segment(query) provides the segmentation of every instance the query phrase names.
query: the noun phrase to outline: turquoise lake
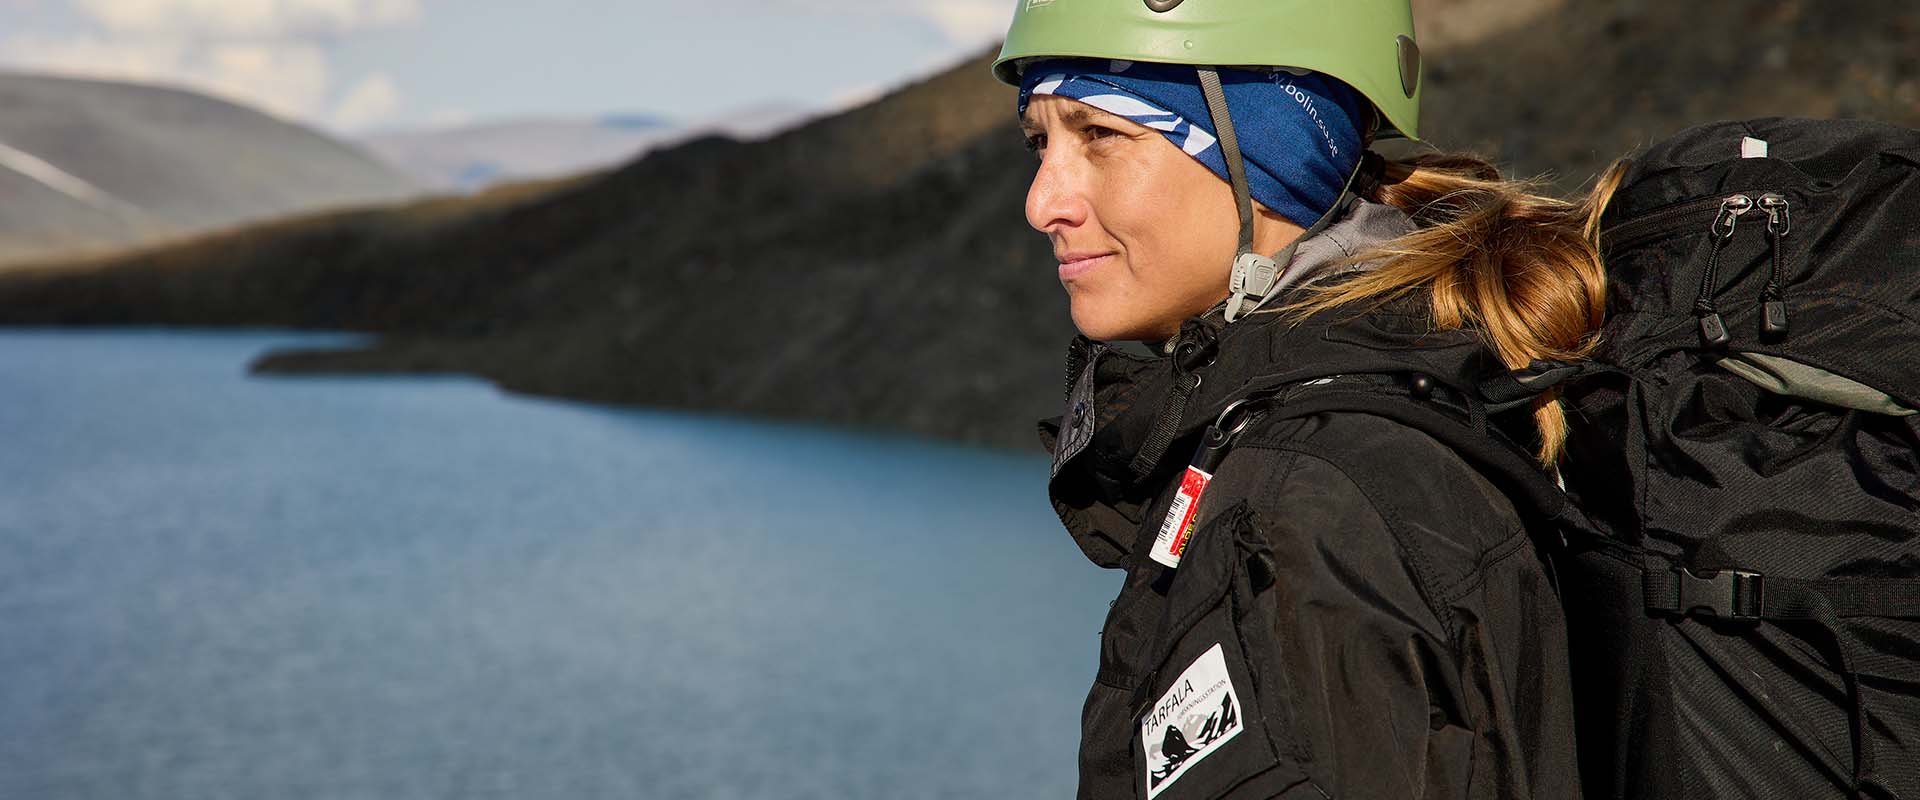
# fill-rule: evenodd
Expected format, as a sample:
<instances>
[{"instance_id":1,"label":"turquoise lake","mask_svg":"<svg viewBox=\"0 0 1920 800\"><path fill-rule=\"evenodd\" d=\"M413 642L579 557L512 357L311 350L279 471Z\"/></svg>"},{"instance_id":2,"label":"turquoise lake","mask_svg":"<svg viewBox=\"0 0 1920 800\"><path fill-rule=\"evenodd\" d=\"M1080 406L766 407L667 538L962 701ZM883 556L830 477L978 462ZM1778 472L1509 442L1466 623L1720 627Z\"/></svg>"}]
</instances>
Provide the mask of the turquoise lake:
<instances>
[{"instance_id":1,"label":"turquoise lake","mask_svg":"<svg viewBox=\"0 0 1920 800\"><path fill-rule=\"evenodd\" d=\"M255 378L245 363L266 348L350 339L274 332L90 331L0 330L0 798L1047 798L1072 796L1079 707L1094 671L1101 617L1120 579L1083 559L1045 503L1045 456L965 448L903 437L516 397L465 378Z\"/></svg>"}]
</instances>

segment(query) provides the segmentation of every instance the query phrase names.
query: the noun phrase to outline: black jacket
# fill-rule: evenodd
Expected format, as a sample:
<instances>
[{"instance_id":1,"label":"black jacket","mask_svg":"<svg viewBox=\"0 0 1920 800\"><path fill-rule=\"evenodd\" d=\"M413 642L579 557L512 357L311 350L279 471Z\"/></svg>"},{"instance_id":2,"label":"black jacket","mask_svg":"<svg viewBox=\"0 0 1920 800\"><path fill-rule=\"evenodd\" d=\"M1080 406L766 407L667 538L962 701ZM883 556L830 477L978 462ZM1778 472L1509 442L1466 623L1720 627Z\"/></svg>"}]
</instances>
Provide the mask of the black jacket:
<instances>
[{"instance_id":1,"label":"black jacket","mask_svg":"<svg viewBox=\"0 0 1920 800\"><path fill-rule=\"evenodd\" d=\"M1403 419L1442 418L1467 430L1498 431L1461 387L1494 368L1491 354L1469 333L1436 333L1418 310L1404 305L1355 319L1348 315L1290 324L1278 314L1258 314L1224 326L1215 312L1188 321L1164 358L1134 356L1082 338L1071 345L1068 413L1042 423L1042 441L1056 454L1049 494L1069 532L1094 563L1129 573L1102 631L1100 666L1084 708L1080 765L1082 798L1577 798L1563 619L1549 576L1507 487L1473 460ZM1176 570L1146 558L1203 430L1233 401L1261 390L1279 392L1237 437L1199 501L1194 534ZM1295 413L1340 396L1386 411ZM1166 452L1152 457L1157 423Z\"/></svg>"}]
</instances>

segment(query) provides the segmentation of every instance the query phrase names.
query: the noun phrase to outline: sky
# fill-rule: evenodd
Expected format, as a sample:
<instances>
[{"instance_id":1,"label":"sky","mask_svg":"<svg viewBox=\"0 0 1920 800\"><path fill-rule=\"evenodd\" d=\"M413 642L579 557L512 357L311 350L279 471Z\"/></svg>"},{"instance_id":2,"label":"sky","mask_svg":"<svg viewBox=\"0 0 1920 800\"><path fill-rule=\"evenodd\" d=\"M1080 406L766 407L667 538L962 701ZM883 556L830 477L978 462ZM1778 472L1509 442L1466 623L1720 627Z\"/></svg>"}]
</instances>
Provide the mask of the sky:
<instances>
[{"instance_id":1,"label":"sky","mask_svg":"<svg viewBox=\"0 0 1920 800\"><path fill-rule=\"evenodd\" d=\"M169 84L199 90L345 135L546 115L658 114L684 122L768 104L814 109L840 108L951 64L999 40L1016 0L343 0L0 0L0 69Z\"/></svg>"}]
</instances>

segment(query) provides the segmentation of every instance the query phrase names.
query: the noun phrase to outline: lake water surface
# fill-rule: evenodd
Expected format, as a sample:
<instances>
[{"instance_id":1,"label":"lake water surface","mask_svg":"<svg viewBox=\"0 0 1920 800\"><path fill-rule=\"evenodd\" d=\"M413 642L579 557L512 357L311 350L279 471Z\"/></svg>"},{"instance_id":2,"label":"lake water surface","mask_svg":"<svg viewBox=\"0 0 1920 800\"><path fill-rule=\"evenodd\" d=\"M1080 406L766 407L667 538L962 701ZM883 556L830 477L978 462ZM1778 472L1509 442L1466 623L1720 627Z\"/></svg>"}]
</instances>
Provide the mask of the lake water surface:
<instances>
[{"instance_id":1,"label":"lake water surface","mask_svg":"<svg viewBox=\"0 0 1920 800\"><path fill-rule=\"evenodd\" d=\"M244 363L266 347L331 340L284 333L0 331L0 798L1046 798L1072 795L1078 709L1095 666L1100 617L1119 580L1080 557L1044 502L1045 458L818 429L504 396L480 381L450 378L247 378Z\"/></svg>"}]
</instances>

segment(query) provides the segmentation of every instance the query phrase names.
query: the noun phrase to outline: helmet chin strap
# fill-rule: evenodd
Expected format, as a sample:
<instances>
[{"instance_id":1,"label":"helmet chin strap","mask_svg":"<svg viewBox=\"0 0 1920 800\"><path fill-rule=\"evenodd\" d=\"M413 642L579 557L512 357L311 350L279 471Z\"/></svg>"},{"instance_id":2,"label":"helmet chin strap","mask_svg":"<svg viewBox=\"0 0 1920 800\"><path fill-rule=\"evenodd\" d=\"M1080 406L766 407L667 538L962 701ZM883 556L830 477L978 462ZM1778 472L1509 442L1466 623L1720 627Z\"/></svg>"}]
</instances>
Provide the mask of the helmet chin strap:
<instances>
[{"instance_id":1,"label":"helmet chin strap","mask_svg":"<svg viewBox=\"0 0 1920 800\"><path fill-rule=\"evenodd\" d=\"M1226 302L1224 318L1228 324L1264 305L1271 297L1284 265L1289 264L1300 242L1321 232L1345 211L1358 198L1350 191L1365 159L1355 165L1335 203L1296 238L1270 258L1253 250L1254 229L1252 203L1244 165L1224 92L1216 68L1202 65L1195 67L1228 171L1239 219L1237 252L1229 280L1230 294Z\"/></svg>"}]
</instances>

